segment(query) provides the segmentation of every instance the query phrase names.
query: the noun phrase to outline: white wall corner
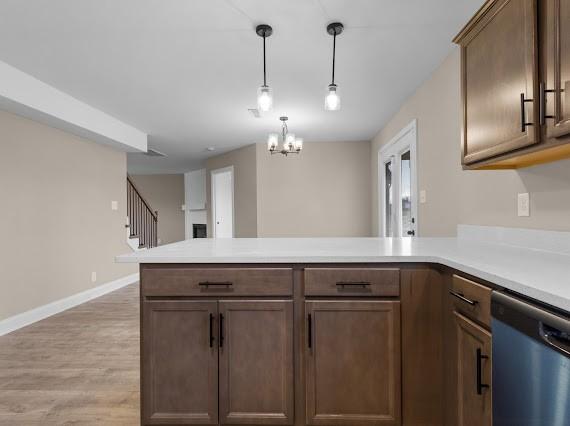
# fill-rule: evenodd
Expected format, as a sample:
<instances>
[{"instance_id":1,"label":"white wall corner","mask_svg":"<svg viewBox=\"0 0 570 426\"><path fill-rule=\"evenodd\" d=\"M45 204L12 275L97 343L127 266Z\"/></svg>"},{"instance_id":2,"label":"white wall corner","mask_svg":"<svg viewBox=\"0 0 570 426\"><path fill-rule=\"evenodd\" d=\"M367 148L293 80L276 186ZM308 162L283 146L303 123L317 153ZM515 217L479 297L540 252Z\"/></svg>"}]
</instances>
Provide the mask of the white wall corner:
<instances>
[{"instance_id":1,"label":"white wall corner","mask_svg":"<svg viewBox=\"0 0 570 426\"><path fill-rule=\"evenodd\" d=\"M146 133L80 101L65 93L15 68L4 62L0 61L0 108L59 129L102 144L109 145L127 152L147 152L147 138Z\"/></svg>"},{"instance_id":2,"label":"white wall corner","mask_svg":"<svg viewBox=\"0 0 570 426\"><path fill-rule=\"evenodd\" d=\"M79 305L136 282L139 280L139 273L135 273L99 286L47 304L19 314L13 316L0 321L0 336L4 335L56 314Z\"/></svg>"}]
</instances>

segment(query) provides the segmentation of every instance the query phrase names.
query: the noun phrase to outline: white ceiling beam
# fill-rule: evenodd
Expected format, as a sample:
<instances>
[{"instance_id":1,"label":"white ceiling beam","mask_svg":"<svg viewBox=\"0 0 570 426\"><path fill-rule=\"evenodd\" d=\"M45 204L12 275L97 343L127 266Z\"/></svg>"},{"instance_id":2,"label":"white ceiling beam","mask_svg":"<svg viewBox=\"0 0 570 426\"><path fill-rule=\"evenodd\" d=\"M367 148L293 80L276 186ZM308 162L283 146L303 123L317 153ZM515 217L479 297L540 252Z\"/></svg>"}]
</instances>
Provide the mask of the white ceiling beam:
<instances>
[{"instance_id":1,"label":"white ceiling beam","mask_svg":"<svg viewBox=\"0 0 570 426\"><path fill-rule=\"evenodd\" d=\"M147 134L99 110L94 108L19 70L5 63L0 60L0 108L96 142L111 146L127 152L147 152Z\"/></svg>"}]
</instances>

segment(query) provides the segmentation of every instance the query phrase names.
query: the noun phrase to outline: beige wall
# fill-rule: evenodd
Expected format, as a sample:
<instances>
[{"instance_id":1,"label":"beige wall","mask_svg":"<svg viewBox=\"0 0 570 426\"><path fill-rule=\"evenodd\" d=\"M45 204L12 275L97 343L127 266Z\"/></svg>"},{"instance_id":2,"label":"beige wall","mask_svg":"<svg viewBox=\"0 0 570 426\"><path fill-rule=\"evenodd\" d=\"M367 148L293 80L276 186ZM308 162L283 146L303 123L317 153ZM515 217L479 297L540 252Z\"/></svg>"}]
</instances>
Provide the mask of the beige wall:
<instances>
[{"instance_id":1,"label":"beige wall","mask_svg":"<svg viewBox=\"0 0 570 426\"><path fill-rule=\"evenodd\" d=\"M217 169L232 166L234 167L234 233L235 237L257 237L257 214L256 210L257 202L256 159L255 145L250 145L245 147L208 159L206 165L207 174L206 185L208 226L208 235L211 236L212 226L211 219L211 171Z\"/></svg>"},{"instance_id":2,"label":"beige wall","mask_svg":"<svg viewBox=\"0 0 570 426\"><path fill-rule=\"evenodd\" d=\"M491 171L462 171L460 164L460 87L459 74L460 60L457 48L404 105L373 140L371 150L372 174L372 207L373 233L377 235L378 226L377 155L379 148L386 143L403 127L416 117L418 129L418 166L419 188L427 190L427 204L419 204L419 231L421 236L455 236L457 224L469 224L548 229L555 230L570 230L570 159L519 170ZM531 199L531 217L517 217L516 202L518 192L529 192Z\"/></svg>"},{"instance_id":3,"label":"beige wall","mask_svg":"<svg viewBox=\"0 0 570 426\"><path fill-rule=\"evenodd\" d=\"M132 180L139 191L154 211L158 211L158 233L159 245L180 241L185 239L185 218L182 209L184 202L184 174L160 174L158 175L131 175Z\"/></svg>"},{"instance_id":4,"label":"beige wall","mask_svg":"<svg viewBox=\"0 0 570 426\"><path fill-rule=\"evenodd\" d=\"M0 111L0 199L2 203L0 210L0 233L2 240L0 247L0 320L128 275L137 271L136 265L116 264L113 257L130 251L126 241L126 155L111 148L86 141L72 135L8 113ZM119 201L119 211L111 211L112 200ZM97 282L91 283L91 271L97 272Z\"/></svg>"},{"instance_id":5,"label":"beige wall","mask_svg":"<svg viewBox=\"0 0 570 426\"><path fill-rule=\"evenodd\" d=\"M369 164L370 142L347 142L315 143L307 142L304 146L303 152L297 156L270 155L265 144L257 144L258 208L258 236L263 237L319 237L370 236L370 169Z\"/></svg>"}]
</instances>

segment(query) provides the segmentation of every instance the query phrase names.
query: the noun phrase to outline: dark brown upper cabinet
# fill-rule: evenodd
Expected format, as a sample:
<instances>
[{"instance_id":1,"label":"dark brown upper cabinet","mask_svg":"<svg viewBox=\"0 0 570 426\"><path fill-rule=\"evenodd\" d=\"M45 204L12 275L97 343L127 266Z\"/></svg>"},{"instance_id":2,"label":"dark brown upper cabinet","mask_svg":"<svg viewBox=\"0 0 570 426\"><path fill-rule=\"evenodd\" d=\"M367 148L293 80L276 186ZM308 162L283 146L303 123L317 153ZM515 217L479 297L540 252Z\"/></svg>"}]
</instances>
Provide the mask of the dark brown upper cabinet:
<instances>
[{"instance_id":1,"label":"dark brown upper cabinet","mask_svg":"<svg viewBox=\"0 0 570 426\"><path fill-rule=\"evenodd\" d=\"M545 48L544 52L545 72L544 84L541 84L541 100L543 108L541 114L541 121L545 125L547 138L557 138L570 135L570 0L543 0L542 9L542 20L544 28L544 40Z\"/></svg>"},{"instance_id":2,"label":"dark brown upper cabinet","mask_svg":"<svg viewBox=\"0 0 570 426\"><path fill-rule=\"evenodd\" d=\"M564 86L570 84L570 46L568 27L570 0L488 0L454 40L461 46L462 128L462 163L465 169L489 169L518 168L570 157L570 98Z\"/></svg>"}]
</instances>

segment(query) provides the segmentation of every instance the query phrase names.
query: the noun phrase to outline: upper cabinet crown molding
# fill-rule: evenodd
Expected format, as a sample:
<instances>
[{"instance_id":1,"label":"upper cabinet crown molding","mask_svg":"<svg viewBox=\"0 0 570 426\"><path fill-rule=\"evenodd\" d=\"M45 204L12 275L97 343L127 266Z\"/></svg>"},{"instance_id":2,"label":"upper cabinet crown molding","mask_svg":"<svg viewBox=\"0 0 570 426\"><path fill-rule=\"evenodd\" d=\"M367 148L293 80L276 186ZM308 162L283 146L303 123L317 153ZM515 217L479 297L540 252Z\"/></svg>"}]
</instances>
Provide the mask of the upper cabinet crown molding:
<instances>
[{"instance_id":1,"label":"upper cabinet crown molding","mask_svg":"<svg viewBox=\"0 0 570 426\"><path fill-rule=\"evenodd\" d=\"M565 110L570 110L570 96L565 93L564 86L570 87L570 37L567 23L570 19L570 0L488 0L454 39L461 47L462 124L462 163L465 169L518 168L570 157L570 114Z\"/></svg>"}]
</instances>

